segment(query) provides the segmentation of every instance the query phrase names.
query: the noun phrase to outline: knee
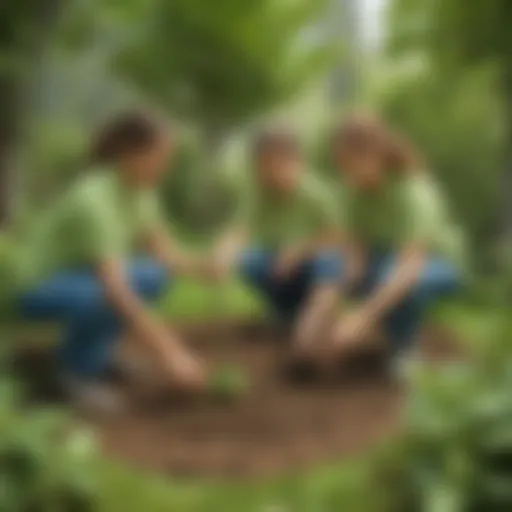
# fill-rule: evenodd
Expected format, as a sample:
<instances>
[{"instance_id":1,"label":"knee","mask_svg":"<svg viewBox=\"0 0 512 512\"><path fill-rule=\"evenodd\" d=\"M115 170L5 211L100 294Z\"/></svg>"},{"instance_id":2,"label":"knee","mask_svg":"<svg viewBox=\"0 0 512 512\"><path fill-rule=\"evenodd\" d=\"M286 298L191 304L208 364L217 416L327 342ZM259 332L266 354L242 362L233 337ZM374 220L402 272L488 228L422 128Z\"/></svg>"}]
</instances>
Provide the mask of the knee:
<instances>
[{"instance_id":1,"label":"knee","mask_svg":"<svg viewBox=\"0 0 512 512\"><path fill-rule=\"evenodd\" d=\"M166 268L154 261L148 260L149 261L138 262L132 266L130 279L133 289L139 294L145 298L151 299L156 298L168 287L171 281L169 274Z\"/></svg>"},{"instance_id":2,"label":"knee","mask_svg":"<svg viewBox=\"0 0 512 512\"><path fill-rule=\"evenodd\" d=\"M442 298L456 293L460 286L461 282L460 276L457 269L447 264L430 264L420 278L415 288L415 293L431 299Z\"/></svg>"},{"instance_id":3,"label":"knee","mask_svg":"<svg viewBox=\"0 0 512 512\"><path fill-rule=\"evenodd\" d=\"M272 265L273 257L268 253L263 251L256 250L252 251L247 251L242 257L240 264L240 272L244 279L253 284L257 284L260 283L268 278Z\"/></svg>"},{"instance_id":4,"label":"knee","mask_svg":"<svg viewBox=\"0 0 512 512\"><path fill-rule=\"evenodd\" d=\"M322 253L316 256L312 263L312 274L315 282L336 282L340 280L343 274L343 263L338 253L334 252L328 252Z\"/></svg>"}]
</instances>

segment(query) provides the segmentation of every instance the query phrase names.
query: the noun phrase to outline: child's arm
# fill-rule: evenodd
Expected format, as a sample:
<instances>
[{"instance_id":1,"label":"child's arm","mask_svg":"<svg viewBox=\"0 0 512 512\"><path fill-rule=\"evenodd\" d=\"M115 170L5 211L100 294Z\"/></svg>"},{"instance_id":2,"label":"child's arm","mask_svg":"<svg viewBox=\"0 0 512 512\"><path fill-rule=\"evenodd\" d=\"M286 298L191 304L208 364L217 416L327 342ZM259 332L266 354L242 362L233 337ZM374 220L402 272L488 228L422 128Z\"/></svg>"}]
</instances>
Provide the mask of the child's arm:
<instances>
[{"instance_id":1,"label":"child's arm","mask_svg":"<svg viewBox=\"0 0 512 512\"><path fill-rule=\"evenodd\" d=\"M126 279L126 275L122 264L114 259L102 259L97 266L97 274L109 300L115 310L127 323L129 328L135 334L135 338L148 347L162 364L173 379L188 387L196 387L202 385L203 375L201 367L182 345L176 335L171 333L167 327L148 309L132 290Z\"/></svg>"},{"instance_id":2,"label":"child's arm","mask_svg":"<svg viewBox=\"0 0 512 512\"><path fill-rule=\"evenodd\" d=\"M146 245L150 253L171 272L175 274L195 276L202 273L204 266L202 258L195 254L182 250L169 234L162 228L155 227L147 230L145 237Z\"/></svg>"}]
</instances>

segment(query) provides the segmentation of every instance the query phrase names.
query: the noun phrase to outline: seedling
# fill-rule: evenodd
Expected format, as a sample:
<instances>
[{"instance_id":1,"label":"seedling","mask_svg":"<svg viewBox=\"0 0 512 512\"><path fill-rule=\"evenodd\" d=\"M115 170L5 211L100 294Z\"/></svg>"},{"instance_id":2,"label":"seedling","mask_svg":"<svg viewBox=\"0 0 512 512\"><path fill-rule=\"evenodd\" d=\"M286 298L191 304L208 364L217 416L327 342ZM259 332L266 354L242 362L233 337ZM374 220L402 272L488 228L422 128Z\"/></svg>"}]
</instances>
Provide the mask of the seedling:
<instances>
[{"instance_id":1,"label":"seedling","mask_svg":"<svg viewBox=\"0 0 512 512\"><path fill-rule=\"evenodd\" d=\"M243 369L238 366L232 365L225 365L215 370L211 375L208 384L208 388L212 396L224 402L231 402L246 394L249 388L250 382L247 374Z\"/></svg>"}]
</instances>

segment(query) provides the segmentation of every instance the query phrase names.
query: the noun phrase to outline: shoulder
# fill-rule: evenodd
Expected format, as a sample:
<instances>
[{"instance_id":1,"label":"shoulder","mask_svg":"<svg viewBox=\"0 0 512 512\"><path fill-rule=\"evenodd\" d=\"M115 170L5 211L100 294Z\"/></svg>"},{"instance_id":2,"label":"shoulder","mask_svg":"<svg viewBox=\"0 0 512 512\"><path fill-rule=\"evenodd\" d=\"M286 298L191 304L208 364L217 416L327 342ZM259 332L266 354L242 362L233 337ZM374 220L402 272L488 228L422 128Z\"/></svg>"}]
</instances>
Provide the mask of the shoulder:
<instances>
[{"instance_id":1,"label":"shoulder","mask_svg":"<svg viewBox=\"0 0 512 512\"><path fill-rule=\"evenodd\" d=\"M403 200L408 204L419 207L424 206L439 207L443 201L440 187L436 179L432 176L426 173L419 173L412 173L402 178L398 190Z\"/></svg>"},{"instance_id":2,"label":"shoulder","mask_svg":"<svg viewBox=\"0 0 512 512\"><path fill-rule=\"evenodd\" d=\"M309 170L302 178L300 184L300 190L301 196L310 201L315 202L322 202L326 200L330 200L333 198L334 194L332 189L325 180L322 180L318 173Z\"/></svg>"},{"instance_id":3,"label":"shoulder","mask_svg":"<svg viewBox=\"0 0 512 512\"><path fill-rule=\"evenodd\" d=\"M64 208L72 212L95 215L100 214L108 209L111 203L112 192L113 190L112 181L108 173L94 169L86 175L78 179L70 188L63 198L62 204Z\"/></svg>"},{"instance_id":4,"label":"shoulder","mask_svg":"<svg viewBox=\"0 0 512 512\"><path fill-rule=\"evenodd\" d=\"M104 195L109 193L112 189L113 180L111 175L107 170L99 168L93 168L95 169L85 170L86 174L78 179L73 185L70 190L70 194L75 198L88 197L93 197L97 195Z\"/></svg>"},{"instance_id":5,"label":"shoulder","mask_svg":"<svg viewBox=\"0 0 512 512\"><path fill-rule=\"evenodd\" d=\"M397 183L399 192L406 194L437 194L439 191L439 185L434 177L425 172L412 172L398 178L398 183Z\"/></svg>"}]
</instances>

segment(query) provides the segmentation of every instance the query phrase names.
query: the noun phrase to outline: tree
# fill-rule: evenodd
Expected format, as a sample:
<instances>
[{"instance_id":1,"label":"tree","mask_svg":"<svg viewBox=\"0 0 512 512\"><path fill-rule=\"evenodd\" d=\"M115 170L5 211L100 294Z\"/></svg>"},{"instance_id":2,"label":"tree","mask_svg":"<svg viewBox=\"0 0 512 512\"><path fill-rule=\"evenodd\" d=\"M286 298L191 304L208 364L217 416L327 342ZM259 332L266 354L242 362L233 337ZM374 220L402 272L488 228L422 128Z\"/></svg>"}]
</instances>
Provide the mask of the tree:
<instances>
[{"instance_id":1,"label":"tree","mask_svg":"<svg viewBox=\"0 0 512 512\"><path fill-rule=\"evenodd\" d=\"M190 178L195 184L189 188L195 192L195 209L199 216L197 223L201 225L210 220L211 206L215 201L215 173L219 151L224 141L234 130L302 90L303 86L325 69L330 53L327 49L327 43L318 38L315 25L324 13L324 2L316 0L220 0L213 2L206 0L155 0L139 39L121 57L119 67L122 73L158 104L165 106L179 118L195 123L199 128L202 148L207 148L203 163Z\"/></svg>"},{"instance_id":2,"label":"tree","mask_svg":"<svg viewBox=\"0 0 512 512\"><path fill-rule=\"evenodd\" d=\"M33 73L34 68L57 20L63 4L63 0L20 0L16 2L3 2L0 8L0 110L1 114L0 119L0 224L6 221L9 216L16 192L14 188L17 154L17 149L21 133L24 115L24 104L27 98L27 92Z\"/></svg>"},{"instance_id":3,"label":"tree","mask_svg":"<svg viewBox=\"0 0 512 512\"><path fill-rule=\"evenodd\" d=\"M472 259L481 269L492 262L493 252L499 221L499 212L496 206L500 183L500 153L503 137L500 119L500 103L497 97L487 92L495 81L495 70L487 66L461 72L447 80L445 75L435 72L428 66L421 70L416 70L402 76L395 70L391 81L380 89L377 101L384 115L396 127L406 134L425 156L431 171L441 182L449 197L452 213L463 226L469 239ZM478 207L474 206L478 196Z\"/></svg>"},{"instance_id":4,"label":"tree","mask_svg":"<svg viewBox=\"0 0 512 512\"><path fill-rule=\"evenodd\" d=\"M429 58L434 65L445 74L445 80L462 68L474 67L486 62L490 62L497 67L499 76L494 91L502 100L502 118L506 133L505 138L505 153L503 175L503 189L505 196L504 228L508 239L512 239L512 35L509 24L512 14L512 4L507 0L474 0L470 2L463 0L395 0L391 12L391 47L395 52L406 53L416 52L417 57Z\"/></svg>"},{"instance_id":5,"label":"tree","mask_svg":"<svg viewBox=\"0 0 512 512\"><path fill-rule=\"evenodd\" d=\"M0 119L0 224L12 216L14 202L18 200L20 179L19 153L20 147L25 141L27 117L33 118L35 113L44 114L54 120L56 104L65 105L69 115L71 101L63 102L63 97L69 98L76 94L76 84L87 72L95 78L95 85L89 93L97 95L92 110L90 100L85 113L91 116L112 99L112 95L126 92L104 72L109 60L136 30L137 22L151 5L143 0L68 0L18 0L14 2L3 2L0 8ZM89 55L88 64L93 60L97 63L91 71L91 65L79 67L79 62L71 72L70 60ZM59 81L63 76L64 68L68 73L68 81ZM57 54L57 59L48 58L49 53L53 58L52 51ZM69 78L74 73L75 83L71 83ZM99 85L103 90L98 94Z\"/></svg>"},{"instance_id":6,"label":"tree","mask_svg":"<svg viewBox=\"0 0 512 512\"><path fill-rule=\"evenodd\" d=\"M323 3L312 0L293 0L282 2L275 0L222 0L215 2L203 0L176 0L172 2L157 0L146 23L146 29L123 59L123 68L126 74L148 94L180 116L199 123L207 139L212 142L236 126L297 93L306 81L323 69L325 62L325 47L311 42L305 31L313 26L323 11Z\"/></svg>"}]
</instances>

